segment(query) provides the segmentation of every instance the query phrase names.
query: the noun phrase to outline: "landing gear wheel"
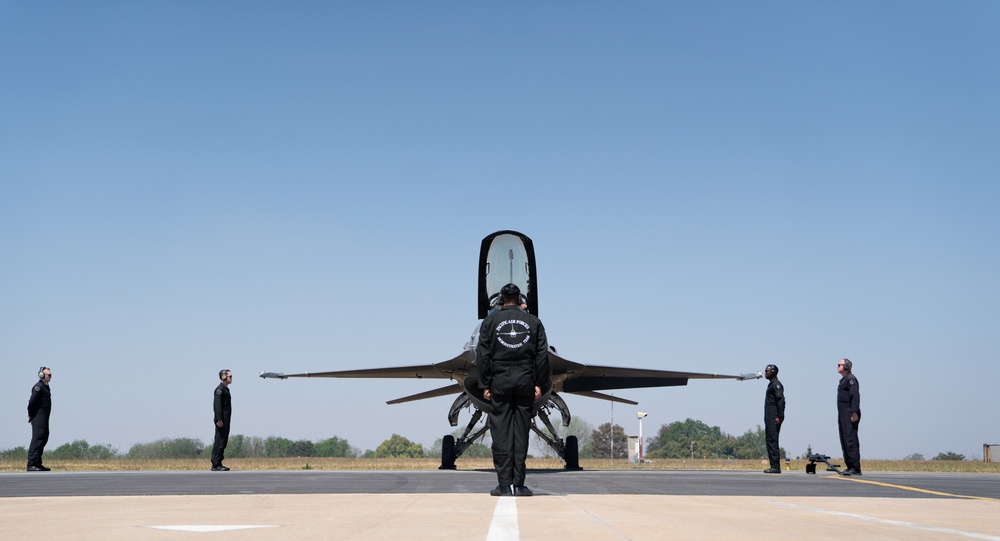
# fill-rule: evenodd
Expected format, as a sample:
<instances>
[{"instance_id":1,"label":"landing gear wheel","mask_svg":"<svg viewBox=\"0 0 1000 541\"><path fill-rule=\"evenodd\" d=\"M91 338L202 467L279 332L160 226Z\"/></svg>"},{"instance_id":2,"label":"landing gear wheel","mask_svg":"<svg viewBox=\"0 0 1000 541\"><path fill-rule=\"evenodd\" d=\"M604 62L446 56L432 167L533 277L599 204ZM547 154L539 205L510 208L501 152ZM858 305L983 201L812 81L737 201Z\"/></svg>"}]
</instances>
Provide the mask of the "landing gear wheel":
<instances>
[{"instance_id":1,"label":"landing gear wheel","mask_svg":"<svg viewBox=\"0 0 1000 541\"><path fill-rule=\"evenodd\" d=\"M565 469L569 471L578 471L583 469L579 465L579 459L578 438L575 436L571 435L566 437L565 448Z\"/></svg>"},{"instance_id":2,"label":"landing gear wheel","mask_svg":"<svg viewBox=\"0 0 1000 541\"><path fill-rule=\"evenodd\" d=\"M441 465L438 469L447 470L455 470L456 468L455 462L456 458L455 449L455 439L453 435L447 435L443 437L442 446L442 452L441 456L442 460Z\"/></svg>"}]
</instances>

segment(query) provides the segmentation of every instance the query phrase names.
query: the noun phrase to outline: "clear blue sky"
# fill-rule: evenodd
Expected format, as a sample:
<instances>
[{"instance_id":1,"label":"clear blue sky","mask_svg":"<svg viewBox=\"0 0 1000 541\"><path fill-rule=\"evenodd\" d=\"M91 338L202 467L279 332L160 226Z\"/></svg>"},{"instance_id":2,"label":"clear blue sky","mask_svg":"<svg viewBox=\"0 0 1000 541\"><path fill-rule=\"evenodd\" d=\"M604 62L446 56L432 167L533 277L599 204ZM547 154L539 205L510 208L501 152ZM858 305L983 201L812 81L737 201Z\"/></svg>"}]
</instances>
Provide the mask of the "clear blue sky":
<instances>
[{"instance_id":1,"label":"clear blue sky","mask_svg":"<svg viewBox=\"0 0 1000 541\"><path fill-rule=\"evenodd\" d=\"M427 446L449 430L446 397L390 407L384 401L437 387L445 382L378 380L259 380L257 371L316 371L438 362L457 355L475 324L476 266L480 239L497 229L516 229L533 237L538 255L541 316L559 353L577 362L738 374L778 363L790 403L780 443L794 455L813 449L839 455L835 416L836 360L848 356L862 385L862 458L892 458L949 451L980 457L984 441L1000 442L996 416L1000 307L1000 104L1000 4L994 1L821 3L780 2L482 3L452 2L1 2L0 7L0 416L0 450L29 444L25 407L38 365L53 367L52 448L79 438L120 448L164 437L212 438L211 395L219 368L233 369L234 433L313 440L336 436L369 450L395 432ZM684 388L618 391L641 405L615 408L615 421L636 432L635 409L650 412L643 433L689 416L737 435L762 423L763 380L749 382L697 381ZM610 419L609 403L567 396L572 412L595 426Z\"/></svg>"}]
</instances>

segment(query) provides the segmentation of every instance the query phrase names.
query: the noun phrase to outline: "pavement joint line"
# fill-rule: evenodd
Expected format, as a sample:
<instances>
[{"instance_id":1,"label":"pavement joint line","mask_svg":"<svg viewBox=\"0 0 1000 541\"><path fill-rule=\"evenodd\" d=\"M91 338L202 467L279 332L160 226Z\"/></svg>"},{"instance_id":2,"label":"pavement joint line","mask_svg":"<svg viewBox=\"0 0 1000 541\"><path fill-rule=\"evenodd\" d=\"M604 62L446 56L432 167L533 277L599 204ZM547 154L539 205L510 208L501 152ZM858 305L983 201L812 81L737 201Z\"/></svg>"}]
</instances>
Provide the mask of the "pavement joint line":
<instances>
[{"instance_id":1,"label":"pavement joint line","mask_svg":"<svg viewBox=\"0 0 1000 541\"><path fill-rule=\"evenodd\" d=\"M795 509L806 510L828 515L867 521L876 523L903 527L913 529L928 531L936 533L941 533L991 541L1000 541L1000 537L992 535L940 527L930 526L917 523L887 519L824 509L798 505L774 500L762 500L763 502L775 505L787 507Z\"/></svg>"},{"instance_id":2,"label":"pavement joint line","mask_svg":"<svg viewBox=\"0 0 1000 541\"><path fill-rule=\"evenodd\" d=\"M145 528L161 530L190 532L201 533L223 532L230 531L265 528L274 528L279 526L273 525L154 525L150 526L145 526Z\"/></svg>"},{"instance_id":3,"label":"pavement joint line","mask_svg":"<svg viewBox=\"0 0 1000 541\"><path fill-rule=\"evenodd\" d=\"M564 495L562 497L570 501L581 511L589 516L596 521L600 523L607 528L613 531L622 539L629 541L632 541L626 534L606 521L601 517L595 514L571 495Z\"/></svg>"},{"instance_id":4,"label":"pavement joint line","mask_svg":"<svg viewBox=\"0 0 1000 541\"><path fill-rule=\"evenodd\" d=\"M875 481L852 478L842 477L826 477L830 479L839 479L844 481L848 481L904 490L934 495L958 498L991 501L1000 501L1000 498L996 498L980 496L976 496L957 494L943 492L902 485L886 483Z\"/></svg>"}]
</instances>

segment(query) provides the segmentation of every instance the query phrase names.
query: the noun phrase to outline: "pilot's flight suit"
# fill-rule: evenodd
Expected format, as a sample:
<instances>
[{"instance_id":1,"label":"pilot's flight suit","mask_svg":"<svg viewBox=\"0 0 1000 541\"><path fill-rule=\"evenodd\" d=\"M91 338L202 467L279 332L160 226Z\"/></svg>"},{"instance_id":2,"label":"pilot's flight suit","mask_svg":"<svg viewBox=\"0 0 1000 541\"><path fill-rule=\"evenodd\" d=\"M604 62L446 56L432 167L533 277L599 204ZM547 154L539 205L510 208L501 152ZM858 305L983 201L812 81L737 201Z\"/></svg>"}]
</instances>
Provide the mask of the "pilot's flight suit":
<instances>
[{"instance_id":1,"label":"pilot's flight suit","mask_svg":"<svg viewBox=\"0 0 1000 541\"><path fill-rule=\"evenodd\" d=\"M214 411L214 419L216 423L223 420L223 426L215 425L215 436L211 459L213 468L223 467L224 453L227 446L230 430L232 409L231 404L231 395L227 385L220 383L215 390L213 407Z\"/></svg>"},{"instance_id":2,"label":"pilot's flight suit","mask_svg":"<svg viewBox=\"0 0 1000 541\"><path fill-rule=\"evenodd\" d=\"M42 454L49 438L49 421L51 410L51 391L49 385L44 381L39 381L33 385L27 408L28 415L32 428L32 435L28 452L27 467L42 467Z\"/></svg>"},{"instance_id":3,"label":"pilot's flight suit","mask_svg":"<svg viewBox=\"0 0 1000 541\"><path fill-rule=\"evenodd\" d=\"M481 327L476 356L480 387L491 391L490 428L494 463L500 487L523 487L525 478L525 464L535 386L545 390L550 384L550 372L547 341L543 325L537 317L511 305L502 308L487 316Z\"/></svg>"},{"instance_id":4,"label":"pilot's flight suit","mask_svg":"<svg viewBox=\"0 0 1000 541\"><path fill-rule=\"evenodd\" d=\"M861 416L860 405L860 393L857 378L849 372L843 376L838 385L837 395L838 425L845 466L850 470L860 471L860 449L858 435L858 428ZM851 417L852 413L857 413L858 421L852 422Z\"/></svg>"},{"instance_id":5,"label":"pilot's flight suit","mask_svg":"<svg viewBox=\"0 0 1000 541\"><path fill-rule=\"evenodd\" d=\"M784 420L785 401L783 385L775 376L770 382L766 390L764 412L766 446L771 470L781 470L780 457L779 436L781 425L777 423L776 419Z\"/></svg>"}]
</instances>

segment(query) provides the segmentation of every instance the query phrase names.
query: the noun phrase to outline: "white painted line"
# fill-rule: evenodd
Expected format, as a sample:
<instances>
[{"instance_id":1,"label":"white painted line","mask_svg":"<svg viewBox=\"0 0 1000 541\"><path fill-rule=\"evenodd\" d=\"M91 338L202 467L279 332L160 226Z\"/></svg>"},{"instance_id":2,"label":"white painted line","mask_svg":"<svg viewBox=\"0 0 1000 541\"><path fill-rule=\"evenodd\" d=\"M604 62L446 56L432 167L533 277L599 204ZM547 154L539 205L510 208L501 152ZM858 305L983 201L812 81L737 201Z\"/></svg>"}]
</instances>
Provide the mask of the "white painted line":
<instances>
[{"instance_id":1,"label":"white painted line","mask_svg":"<svg viewBox=\"0 0 1000 541\"><path fill-rule=\"evenodd\" d=\"M967 537L975 539L980 539L994 541L1000 541L1000 537L991 535L939 527L923 525L916 523L886 519L823 509L807 507L770 500L763 500L764 502L776 505L792 508L812 511L829 515L868 521L877 523L933 532Z\"/></svg>"},{"instance_id":2,"label":"white painted line","mask_svg":"<svg viewBox=\"0 0 1000 541\"><path fill-rule=\"evenodd\" d=\"M498 500L487 536L485 541L519 541L519 532L516 503L516 497L500 496Z\"/></svg>"},{"instance_id":3,"label":"white painted line","mask_svg":"<svg viewBox=\"0 0 1000 541\"><path fill-rule=\"evenodd\" d=\"M164 530L204 533L229 531L264 528L273 528L278 527L275 525L161 525L157 526L146 526L147 528Z\"/></svg>"}]
</instances>

